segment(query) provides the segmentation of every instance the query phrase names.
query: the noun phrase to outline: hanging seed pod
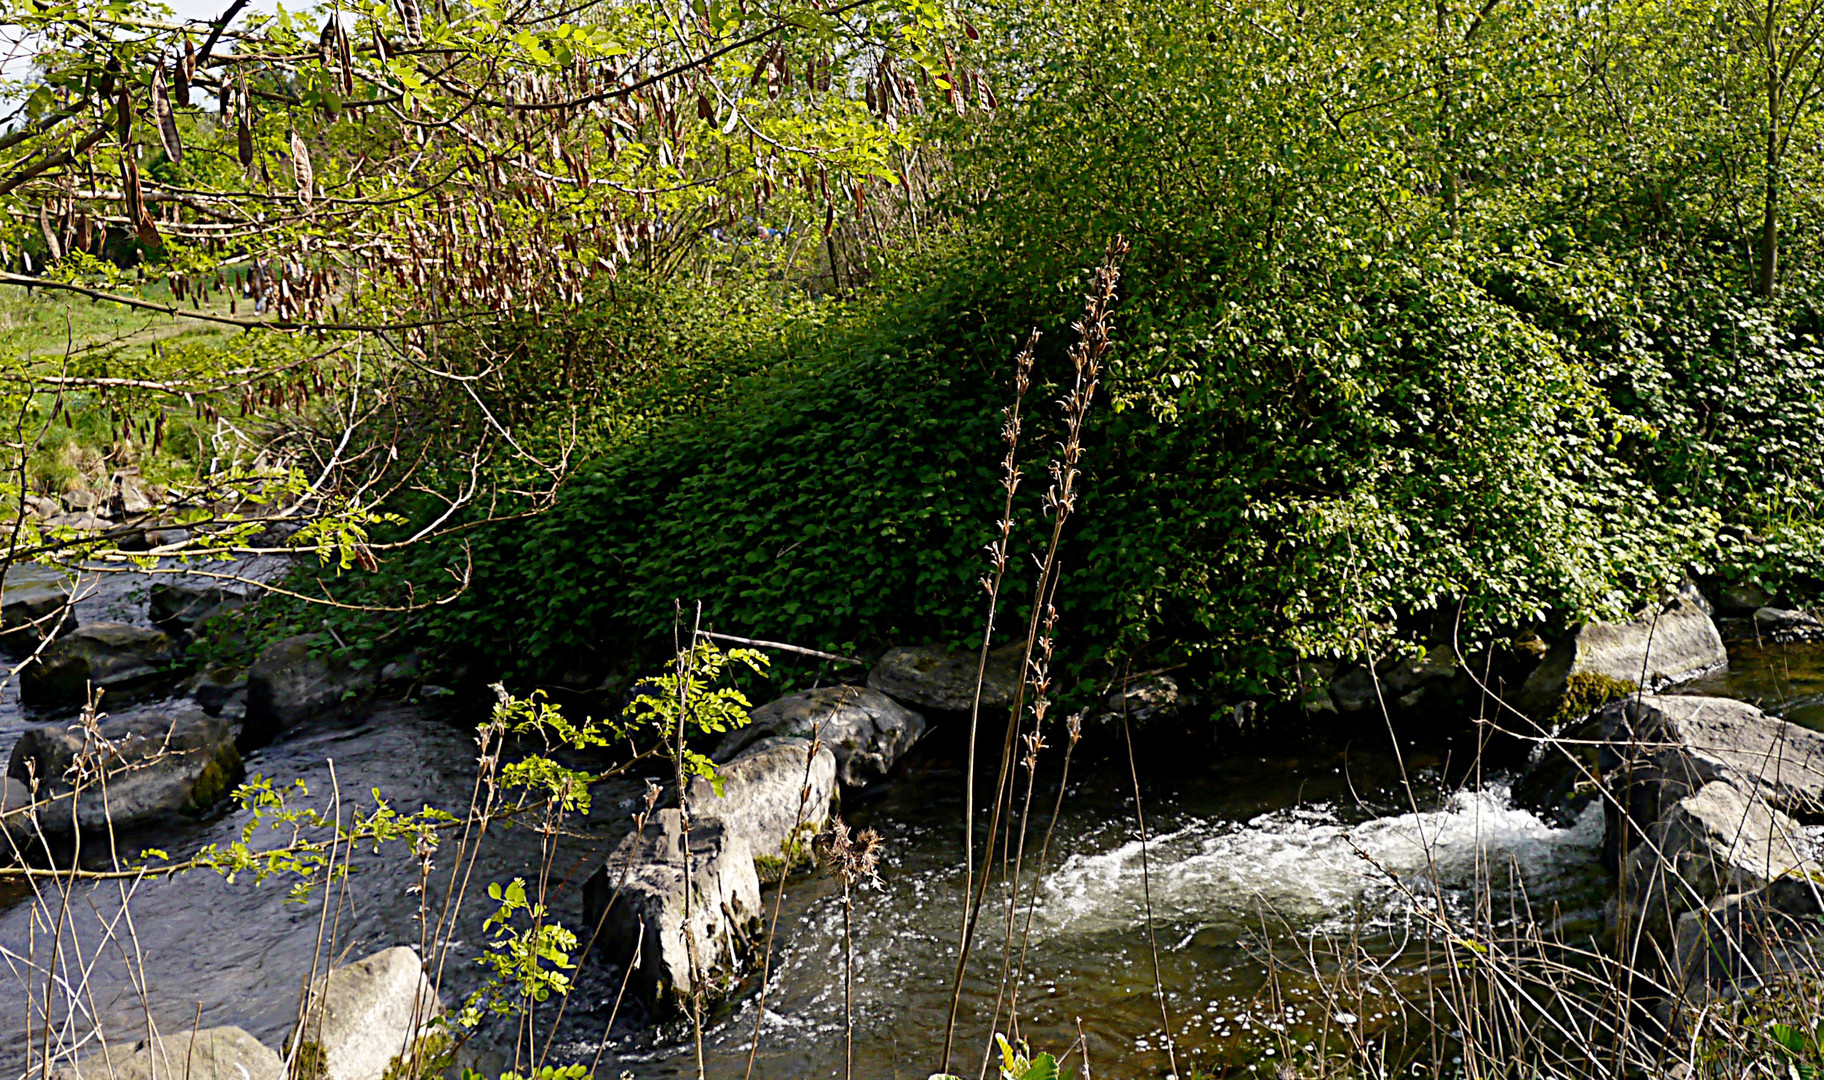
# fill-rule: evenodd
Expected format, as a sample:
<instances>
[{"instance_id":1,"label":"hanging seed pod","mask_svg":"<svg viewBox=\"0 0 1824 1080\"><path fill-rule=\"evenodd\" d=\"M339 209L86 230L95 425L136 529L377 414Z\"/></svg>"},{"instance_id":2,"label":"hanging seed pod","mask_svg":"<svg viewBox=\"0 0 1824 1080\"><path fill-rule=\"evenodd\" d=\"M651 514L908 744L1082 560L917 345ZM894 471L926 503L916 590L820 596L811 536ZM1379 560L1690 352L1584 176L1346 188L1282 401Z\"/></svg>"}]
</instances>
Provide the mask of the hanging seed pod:
<instances>
[{"instance_id":1,"label":"hanging seed pod","mask_svg":"<svg viewBox=\"0 0 1824 1080\"><path fill-rule=\"evenodd\" d=\"M116 132L119 144L123 147L130 146L132 134L133 108L127 82L123 79L119 84L116 106Z\"/></svg>"},{"instance_id":2,"label":"hanging seed pod","mask_svg":"<svg viewBox=\"0 0 1824 1080\"><path fill-rule=\"evenodd\" d=\"M177 102L182 107L189 107L191 83L195 73L196 57L194 47L190 38L186 33L184 41L184 54L174 65L176 76L174 80Z\"/></svg>"},{"instance_id":3,"label":"hanging seed pod","mask_svg":"<svg viewBox=\"0 0 1824 1080\"><path fill-rule=\"evenodd\" d=\"M174 164L182 163L183 149L162 66L154 65L152 73L150 93L152 112L161 142L167 156Z\"/></svg>"},{"instance_id":4,"label":"hanging seed pod","mask_svg":"<svg viewBox=\"0 0 1824 1080\"><path fill-rule=\"evenodd\" d=\"M352 56L352 49L346 27L338 19L337 26L337 49L343 95L348 98L354 94L354 66Z\"/></svg>"},{"instance_id":5,"label":"hanging seed pod","mask_svg":"<svg viewBox=\"0 0 1824 1080\"><path fill-rule=\"evenodd\" d=\"M378 64L384 66L391 55L391 51L385 39L381 33L378 21L371 21L370 28L375 59Z\"/></svg>"},{"instance_id":6,"label":"hanging seed pod","mask_svg":"<svg viewBox=\"0 0 1824 1080\"><path fill-rule=\"evenodd\" d=\"M243 168L251 169L254 162L254 147L251 126L251 112L248 92L244 77L237 85L237 95L238 101L236 112L238 158Z\"/></svg>"},{"instance_id":7,"label":"hanging seed pod","mask_svg":"<svg viewBox=\"0 0 1824 1080\"><path fill-rule=\"evenodd\" d=\"M312 203L313 199L314 172L307 148L294 128L291 134L290 143L295 178L300 202L308 208Z\"/></svg>"},{"instance_id":8,"label":"hanging seed pod","mask_svg":"<svg viewBox=\"0 0 1824 1080\"><path fill-rule=\"evenodd\" d=\"M417 45L422 43L422 14L417 0L397 0L406 37L409 43Z\"/></svg>"}]
</instances>

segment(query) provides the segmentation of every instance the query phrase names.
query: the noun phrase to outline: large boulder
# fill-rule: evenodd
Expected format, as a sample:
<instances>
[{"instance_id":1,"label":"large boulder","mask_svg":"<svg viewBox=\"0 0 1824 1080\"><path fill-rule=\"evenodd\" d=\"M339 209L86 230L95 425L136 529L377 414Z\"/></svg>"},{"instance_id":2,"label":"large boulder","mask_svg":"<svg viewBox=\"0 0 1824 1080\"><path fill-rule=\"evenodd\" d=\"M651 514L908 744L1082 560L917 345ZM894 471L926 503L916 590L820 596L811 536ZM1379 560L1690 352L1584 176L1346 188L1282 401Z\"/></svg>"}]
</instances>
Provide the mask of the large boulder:
<instances>
[{"instance_id":1,"label":"large boulder","mask_svg":"<svg viewBox=\"0 0 1824 1080\"><path fill-rule=\"evenodd\" d=\"M1702 909L1717 897L1761 889L1780 878L1824 874L1824 869L1808 857L1809 844L1799 823L1759 799L1723 781L1714 781L1669 804L1661 817L1624 852L1614 918L1617 931L1631 936L1637 926L1659 941L1670 942L1674 923L1683 912Z\"/></svg>"},{"instance_id":2,"label":"large boulder","mask_svg":"<svg viewBox=\"0 0 1824 1080\"><path fill-rule=\"evenodd\" d=\"M32 564L18 564L8 568L0 585L0 655L18 657L31 654L46 637L75 630L79 624L75 610L71 606L72 585L62 573L51 568Z\"/></svg>"},{"instance_id":3,"label":"large boulder","mask_svg":"<svg viewBox=\"0 0 1824 1080\"><path fill-rule=\"evenodd\" d=\"M249 745L263 744L285 730L314 715L335 709L372 689L375 681L373 672L353 667L347 659L322 647L314 635L299 635L273 643L260 653L248 671L244 737Z\"/></svg>"},{"instance_id":4,"label":"large boulder","mask_svg":"<svg viewBox=\"0 0 1824 1080\"><path fill-rule=\"evenodd\" d=\"M169 812L206 808L229 794L242 769L232 726L187 702L174 708L147 707L103 721L94 741L80 724L48 724L27 729L14 744L6 775L33 790L39 802L32 815L36 828L50 835L136 825Z\"/></svg>"},{"instance_id":5,"label":"large boulder","mask_svg":"<svg viewBox=\"0 0 1824 1080\"><path fill-rule=\"evenodd\" d=\"M776 736L760 740L732 759L717 765L715 781L699 776L691 780L689 808L693 824L700 821L719 821L726 835L738 837L753 856L762 876L771 879L810 858L810 842L828 819L836 792L836 759L828 746L819 747L814 758L809 752L812 743L808 739Z\"/></svg>"},{"instance_id":6,"label":"large boulder","mask_svg":"<svg viewBox=\"0 0 1824 1080\"><path fill-rule=\"evenodd\" d=\"M239 1027L225 1026L198 1030L184 1030L153 1038L114 1043L83 1055L74 1064L56 1072L57 1080L284 1080L285 1066L279 1055Z\"/></svg>"},{"instance_id":7,"label":"large boulder","mask_svg":"<svg viewBox=\"0 0 1824 1080\"><path fill-rule=\"evenodd\" d=\"M36 706L68 706L84 704L90 686L108 691L117 701L122 694L135 694L169 681L172 675L172 640L160 631L113 621L82 626L51 643L20 674L21 699Z\"/></svg>"},{"instance_id":8,"label":"large boulder","mask_svg":"<svg viewBox=\"0 0 1824 1080\"><path fill-rule=\"evenodd\" d=\"M977 651L951 652L937 646L897 646L886 651L868 674L868 687L915 708L950 713L969 713L974 706L980 655ZM980 704L988 708L1003 708L1011 703L1020 682L1024 645L1014 644L990 651Z\"/></svg>"},{"instance_id":9,"label":"large boulder","mask_svg":"<svg viewBox=\"0 0 1824 1080\"><path fill-rule=\"evenodd\" d=\"M386 949L360 960L334 968L312 985L302 1023L285 1044L305 1066L299 1072L329 1080L381 1080L397 1062L438 1055L432 1022L444 1010L416 952L404 946Z\"/></svg>"},{"instance_id":10,"label":"large boulder","mask_svg":"<svg viewBox=\"0 0 1824 1080\"><path fill-rule=\"evenodd\" d=\"M695 818L688 833L689 857L685 856L686 836L678 809L656 811L641 830L629 834L584 885L585 924L581 936L595 939L598 953L613 962L630 966L635 989L662 1010L683 1005L700 989L709 997L719 997L732 989L762 921L760 890L753 854L740 834L727 832L721 819Z\"/></svg>"},{"instance_id":11,"label":"large boulder","mask_svg":"<svg viewBox=\"0 0 1824 1080\"><path fill-rule=\"evenodd\" d=\"M850 789L860 789L884 779L899 760L927 730L923 715L903 707L882 693L864 687L834 686L793 693L752 711L748 725L728 735L716 752L717 760L729 760L759 740L771 737L810 738L814 733L834 754L837 780Z\"/></svg>"},{"instance_id":12,"label":"large boulder","mask_svg":"<svg viewBox=\"0 0 1824 1080\"><path fill-rule=\"evenodd\" d=\"M1669 805L1713 781L1724 781L1784 812L1808 816L1824 813L1824 734L1765 714L1752 705L1732 699L1676 695L1657 695L1625 699L1605 707L1599 714L1606 749L1599 763L1614 797L1609 803L1609 847L1613 851L1629 821L1641 829L1657 820Z\"/></svg>"},{"instance_id":13,"label":"large boulder","mask_svg":"<svg viewBox=\"0 0 1824 1080\"><path fill-rule=\"evenodd\" d=\"M1687 584L1664 606L1625 623L1590 622L1568 632L1555 643L1522 686L1519 697L1520 708L1536 720L1547 720L1557 711L1568 687L1580 676L1639 686L1650 691L1725 669L1728 659L1722 638L1711 616L1709 605L1695 587Z\"/></svg>"}]
</instances>

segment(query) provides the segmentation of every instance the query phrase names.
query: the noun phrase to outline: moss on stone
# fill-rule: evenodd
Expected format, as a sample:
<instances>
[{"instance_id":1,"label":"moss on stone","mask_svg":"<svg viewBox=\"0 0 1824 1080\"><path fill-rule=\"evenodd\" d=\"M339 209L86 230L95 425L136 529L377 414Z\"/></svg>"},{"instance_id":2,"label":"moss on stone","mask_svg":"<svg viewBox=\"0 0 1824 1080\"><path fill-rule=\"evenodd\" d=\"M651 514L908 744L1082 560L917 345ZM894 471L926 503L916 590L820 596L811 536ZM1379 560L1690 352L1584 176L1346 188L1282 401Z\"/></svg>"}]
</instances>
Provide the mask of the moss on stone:
<instances>
[{"instance_id":1,"label":"moss on stone","mask_svg":"<svg viewBox=\"0 0 1824 1080\"><path fill-rule=\"evenodd\" d=\"M1605 705L1634 693L1640 688L1636 682L1592 672L1580 672L1568 676L1559 707L1552 719L1554 724L1567 724L1581 719Z\"/></svg>"},{"instance_id":2,"label":"moss on stone","mask_svg":"<svg viewBox=\"0 0 1824 1080\"><path fill-rule=\"evenodd\" d=\"M244 764L235 746L231 742L217 753L204 768L193 785L190 801L192 808L200 810L213 805L229 793L244 771Z\"/></svg>"},{"instance_id":3,"label":"moss on stone","mask_svg":"<svg viewBox=\"0 0 1824 1080\"><path fill-rule=\"evenodd\" d=\"M455 1063L457 1043L447 1031L435 1030L417 1038L409 1049L391 1060L382 1076L382 1080L437 1080Z\"/></svg>"},{"instance_id":4,"label":"moss on stone","mask_svg":"<svg viewBox=\"0 0 1824 1080\"><path fill-rule=\"evenodd\" d=\"M310 1039L299 1043L288 1080L323 1080L327 1075L327 1055L321 1044Z\"/></svg>"}]
</instances>

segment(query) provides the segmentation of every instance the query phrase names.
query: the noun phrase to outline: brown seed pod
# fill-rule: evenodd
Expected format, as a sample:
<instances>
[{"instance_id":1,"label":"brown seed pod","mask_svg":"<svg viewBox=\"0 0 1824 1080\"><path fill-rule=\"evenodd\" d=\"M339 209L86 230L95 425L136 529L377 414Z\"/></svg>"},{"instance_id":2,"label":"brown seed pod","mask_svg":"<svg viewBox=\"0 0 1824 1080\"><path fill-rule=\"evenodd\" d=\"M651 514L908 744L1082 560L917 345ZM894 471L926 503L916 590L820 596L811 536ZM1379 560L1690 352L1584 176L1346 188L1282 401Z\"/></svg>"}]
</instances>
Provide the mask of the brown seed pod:
<instances>
[{"instance_id":1,"label":"brown seed pod","mask_svg":"<svg viewBox=\"0 0 1824 1080\"><path fill-rule=\"evenodd\" d=\"M237 86L237 103L236 112L238 155L240 162L244 168L251 168L254 161L254 148L251 127L251 111L249 97L244 79Z\"/></svg>"},{"instance_id":2,"label":"brown seed pod","mask_svg":"<svg viewBox=\"0 0 1824 1080\"><path fill-rule=\"evenodd\" d=\"M160 139L167 156L174 163L181 163L183 154L181 139L175 120L174 112L167 88L162 66L154 65L151 79L151 108Z\"/></svg>"},{"instance_id":3,"label":"brown seed pod","mask_svg":"<svg viewBox=\"0 0 1824 1080\"><path fill-rule=\"evenodd\" d=\"M307 208L311 205L313 198L314 170L306 146L294 128L291 134L290 145L293 160L294 176L297 184L299 199Z\"/></svg>"},{"instance_id":4,"label":"brown seed pod","mask_svg":"<svg viewBox=\"0 0 1824 1080\"><path fill-rule=\"evenodd\" d=\"M397 0L407 40L412 44L416 45L422 43L422 15L421 10L416 0Z\"/></svg>"},{"instance_id":5,"label":"brown seed pod","mask_svg":"<svg viewBox=\"0 0 1824 1080\"><path fill-rule=\"evenodd\" d=\"M124 148L130 144L132 136L133 110L127 80L123 79L119 81L116 109L116 122L118 142Z\"/></svg>"}]
</instances>

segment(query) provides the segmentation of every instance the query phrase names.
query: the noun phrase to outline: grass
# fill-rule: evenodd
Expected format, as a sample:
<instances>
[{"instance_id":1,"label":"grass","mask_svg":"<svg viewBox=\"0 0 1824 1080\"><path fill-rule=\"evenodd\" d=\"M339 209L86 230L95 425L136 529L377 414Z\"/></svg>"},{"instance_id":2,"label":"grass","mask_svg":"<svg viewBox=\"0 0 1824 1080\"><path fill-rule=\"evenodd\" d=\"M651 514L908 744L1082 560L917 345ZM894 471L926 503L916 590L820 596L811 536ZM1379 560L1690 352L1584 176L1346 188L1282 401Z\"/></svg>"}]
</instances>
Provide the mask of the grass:
<instances>
[{"instance_id":1,"label":"grass","mask_svg":"<svg viewBox=\"0 0 1824 1080\"><path fill-rule=\"evenodd\" d=\"M111 348L145 351L151 344L181 338L191 341L228 338L235 332L225 326L138 309L57 290L13 288L0 291L0 348L7 356L26 359ZM139 294L149 302L171 304L175 302L166 283L161 282L143 287ZM219 295L201 310L225 316L228 312L227 297Z\"/></svg>"}]
</instances>

